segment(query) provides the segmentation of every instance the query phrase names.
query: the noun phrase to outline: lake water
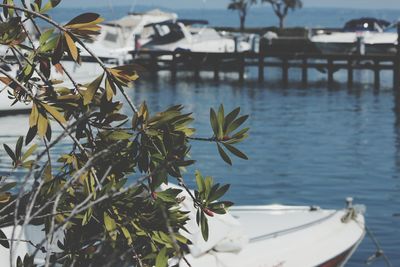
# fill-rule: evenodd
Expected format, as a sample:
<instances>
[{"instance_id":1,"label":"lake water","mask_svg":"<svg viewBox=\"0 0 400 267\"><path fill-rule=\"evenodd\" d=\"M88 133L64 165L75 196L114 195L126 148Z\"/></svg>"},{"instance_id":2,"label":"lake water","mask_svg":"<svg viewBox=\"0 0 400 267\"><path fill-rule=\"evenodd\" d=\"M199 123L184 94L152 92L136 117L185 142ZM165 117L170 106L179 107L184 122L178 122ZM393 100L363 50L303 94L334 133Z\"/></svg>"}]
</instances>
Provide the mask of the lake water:
<instances>
[{"instance_id":1,"label":"lake water","mask_svg":"<svg viewBox=\"0 0 400 267\"><path fill-rule=\"evenodd\" d=\"M136 103L146 100L153 111L160 110L177 103L184 104L188 112L193 112L196 119L195 125L198 129L198 136L210 137L211 129L208 122L209 108L224 103L226 110L239 106L250 116L247 126L251 127L251 136L241 147L250 157L249 161L234 160L234 167L229 167L219 158L216 147L210 144L194 143L192 155L198 160L197 168L206 174L214 176L218 182L233 184L227 198L238 204L267 204L278 203L292 205L316 205L326 208L342 208L346 196L353 196L356 203L367 205L366 220L368 226L375 234L394 266L400 266L400 174L400 100L397 102L391 86L392 74L383 72L381 91L374 91L372 84L373 73L357 71L355 78L358 82L352 90L345 87L345 73L335 73L336 84L328 90L325 76L317 72L310 72L311 81L305 89L300 84L300 72L290 72L292 82L285 88L279 81L280 71L267 69L265 84L256 83L256 70L250 70L247 74L247 81L241 85L236 83L236 73L217 84L203 74L203 80L193 83L192 73L180 74L175 84L171 83L167 72L156 79L144 78L129 93ZM359 11L355 14L343 9L339 15L325 10L326 18L321 14L310 19L310 13L296 15L302 26L314 23L325 26L341 26L344 18L357 16L362 13L368 15L378 14L382 18L393 20L399 16L396 11ZM0 142L15 142L17 136L26 132L27 116L0 118ZM365 266L365 261L376 249L367 236L347 266ZM215 11L223 17L212 24L235 25L236 17L226 11ZM0 168L3 172L8 164L1 149ZM371 266L385 266L381 258ZM192 169L187 176L188 182L193 183ZM202 12L180 11L193 16ZM250 25L261 25L260 21L253 22L249 19ZM214 12L204 12L212 19ZM294 17L287 22L294 25ZM61 145L54 153L64 149Z\"/></svg>"}]
</instances>

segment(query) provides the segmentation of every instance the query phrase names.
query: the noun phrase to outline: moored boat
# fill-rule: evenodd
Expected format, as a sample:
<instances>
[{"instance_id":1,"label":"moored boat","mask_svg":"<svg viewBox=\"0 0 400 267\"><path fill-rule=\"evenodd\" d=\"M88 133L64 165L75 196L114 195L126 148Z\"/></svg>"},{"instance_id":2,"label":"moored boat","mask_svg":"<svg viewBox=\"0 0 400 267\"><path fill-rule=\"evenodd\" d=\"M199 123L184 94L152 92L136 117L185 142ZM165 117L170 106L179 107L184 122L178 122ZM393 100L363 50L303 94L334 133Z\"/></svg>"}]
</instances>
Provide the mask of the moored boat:
<instances>
[{"instance_id":1,"label":"moored boat","mask_svg":"<svg viewBox=\"0 0 400 267\"><path fill-rule=\"evenodd\" d=\"M310 40L317 48L320 52L328 54L331 53L353 53L357 52L362 53L393 53L395 47L397 43L397 31L390 30L390 23L386 21L372 18L359 18L347 22L341 31L329 32L324 32L318 33L310 38Z\"/></svg>"},{"instance_id":2,"label":"moored boat","mask_svg":"<svg viewBox=\"0 0 400 267\"><path fill-rule=\"evenodd\" d=\"M200 231L196 226L195 219L191 218L188 227L190 234L185 234L193 241L193 245L189 246L191 254L186 255L187 261L194 267L206 266L211 267L261 266L266 267L275 267L279 266L290 267L340 267L345 265L363 239L365 232L365 224L362 212L350 204L347 208L340 210L327 210L312 206L287 206L277 205L255 206L238 206L231 209L228 215L216 215L209 219L210 239L206 242L202 239ZM23 229L17 226L16 232L17 236L21 233L21 240L30 240L34 243L40 243L44 235L40 226L27 226ZM20 242L16 248L16 255L22 255L33 252L36 248L28 243ZM1 246L0 251L0 259L4 266L8 266L9 258L9 251ZM177 264L181 267L188 267L187 263L171 259L168 266ZM11 235L13 226L2 229L9 239ZM43 263L44 254L40 252L36 259L36 263Z\"/></svg>"}]
</instances>

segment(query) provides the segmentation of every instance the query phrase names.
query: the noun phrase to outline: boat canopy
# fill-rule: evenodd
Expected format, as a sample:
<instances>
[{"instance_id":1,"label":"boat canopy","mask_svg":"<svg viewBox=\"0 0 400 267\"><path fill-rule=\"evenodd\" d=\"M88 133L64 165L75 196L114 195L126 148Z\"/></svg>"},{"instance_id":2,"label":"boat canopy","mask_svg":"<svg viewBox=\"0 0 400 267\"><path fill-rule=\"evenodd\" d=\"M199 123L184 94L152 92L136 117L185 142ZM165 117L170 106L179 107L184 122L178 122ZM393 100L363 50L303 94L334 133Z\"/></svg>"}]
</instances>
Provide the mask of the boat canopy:
<instances>
[{"instance_id":1,"label":"boat canopy","mask_svg":"<svg viewBox=\"0 0 400 267\"><path fill-rule=\"evenodd\" d=\"M366 17L362 17L364 18L355 19L348 21L345 25L343 29L345 32L364 31L382 32L384 29L390 25L390 22L383 20L374 18Z\"/></svg>"}]
</instances>

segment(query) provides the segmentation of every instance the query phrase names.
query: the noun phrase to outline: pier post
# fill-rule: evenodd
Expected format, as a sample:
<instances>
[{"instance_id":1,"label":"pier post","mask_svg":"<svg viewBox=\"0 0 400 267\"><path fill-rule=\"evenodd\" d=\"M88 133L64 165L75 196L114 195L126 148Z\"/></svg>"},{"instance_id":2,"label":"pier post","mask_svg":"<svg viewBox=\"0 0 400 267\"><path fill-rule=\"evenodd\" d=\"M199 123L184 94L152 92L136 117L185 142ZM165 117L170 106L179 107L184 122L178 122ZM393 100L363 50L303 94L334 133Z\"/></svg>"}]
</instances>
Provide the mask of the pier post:
<instances>
[{"instance_id":1,"label":"pier post","mask_svg":"<svg viewBox=\"0 0 400 267\"><path fill-rule=\"evenodd\" d=\"M214 58L214 81L219 81L219 76L220 60L221 60L219 55L217 53Z\"/></svg>"},{"instance_id":2,"label":"pier post","mask_svg":"<svg viewBox=\"0 0 400 267\"><path fill-rule=\"evenodd\" d=\"M353 61L352 59L348 59L347 68L348 75L347 79L348 77L348 81L347 83L349 88L352 88L353 86Z\"/></svg>"},{"instance_id":3,"label":"pier post","mask_svg":"<svg viewBox=\"0 0 400 267\"><path fill-rule=\"evenodd\" d=\"M194 77L197 82L200 78L200 65L202 61L202 55L195 55L193 59L194 65Z\"/></svg>"},{"instance_id":4,"label":"pier post","mask_svg":"<svg viewBox=\"0 0 400 267\"><path fill-rule=\"evenodd\" d=\"M264 82L264 54L262 50L260 49L258 53L258 81L260 82Z\"/></svg>"},{"instance_id":5,"label":"pier post","mask_svg":"<svg viewBox=\"0 0 400 267\"><path fill-rule=\"evenodd\" d=\"M375 90L379 90L380 86L380 64L379 60L375 60L374 63L374 88Z\"/></svg>"},{"instance_id":6,"label":"pier post","mask_svg":"<svg viewBox=\"0 0 400 267\"><path fill-rule=\"evenodd\" d=\"M242 83L244 82L245 63L245 59L244 54L243 52L239 52L238 54L239 64L239 82Z\"/></svg>"},{"instance_id":7,"label":"pier post","mask_svg":"<svg viewBox=\"0 0 400 267\"><path fill-rule=\"evenodd\" d=\"M308 79L308 72L307 63L307 59L305 56L302 60L302 83L303 85L307 85Z\"/></svg>"},{"instance_id":8,"label":"pier post","mask_svg":"<svg viewBox=\"0 0 400 267\"><path fill-rule=\"evenodd\" d=\"M158 73L158 67L157 58L152 52L150 55L150 63L151 75L152 77L156 77Z\"/></svg>"},{"instance_id":9,"label":"pier post","mask_svg":"<svg viewBox=\"0 0 400 267\"><path fill-rule=\"evenodd\" d=\"M177 67L177 63L176 52L174 51L172 56L172 61L170 66L171 76L171 81L174 82L176 81Z\"/></svg>"},{"instance_id":10,"label":"pier post","mask_svg":"<svg viewBox=\"0 0 400 267\"><path fill-rule=\"evenodd\" d=\"M399 90L400 80L400 76L399 78L400 72L400 22L398 22L397 25L398 40L397 41L397 51L396 56L393 63L394 64L393 73L393 88L396 92Z\"/></svg>"},{"instance_id":11,"label":"pier post","mask_svg":"<svg viewBox=\"0 0 400 267\"><path fill-rule=\"evenodd\" d=\"M328 85L332 85L334 79L333 78L334 71L333 68L333 61L330 57L327 62L328 76Z\"/></svg>"},{"instance_id":12,"label":"pier post","mask_svg":"<svg viewBox=\"0 0 400 267\"><path fill-rule=\"evenodd\" d=\"M285 86L289 85L288 84L288 68L289 70L288 58L284 57L282 59L282 81Z\"/></svg>"}]
</instances>

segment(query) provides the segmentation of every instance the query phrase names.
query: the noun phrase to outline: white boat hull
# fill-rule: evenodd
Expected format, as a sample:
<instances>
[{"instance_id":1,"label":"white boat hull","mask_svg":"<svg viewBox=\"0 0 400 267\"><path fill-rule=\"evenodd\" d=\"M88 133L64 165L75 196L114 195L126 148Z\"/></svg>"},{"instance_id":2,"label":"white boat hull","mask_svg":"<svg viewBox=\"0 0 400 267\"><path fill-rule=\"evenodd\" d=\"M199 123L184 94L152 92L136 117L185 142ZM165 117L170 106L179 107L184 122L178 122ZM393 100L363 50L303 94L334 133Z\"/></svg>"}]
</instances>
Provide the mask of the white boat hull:
<instances>
[{"instance_id":1,"label":"white boat hull","mask_svg":"<svg viewBox=\"0 0 400 267\"><path fill-rule=\"evenodd\" d=\"M344 223L341 219L349 212L345 210L338 211L332 210L312 210L308 207L262 206L233 207L231 214L238 219L249 239L249 244L238 253L221 252L211 251L197 258L189 255L187 259L193 267L207 266L214 267L240 267L244 266L267 267L310 267L319 266L324 267L343 266L363 239L365 233L363 216L359 214L354 220ZM182 262L180 266L188 266Z\"/></svg>"}]
</instances>

